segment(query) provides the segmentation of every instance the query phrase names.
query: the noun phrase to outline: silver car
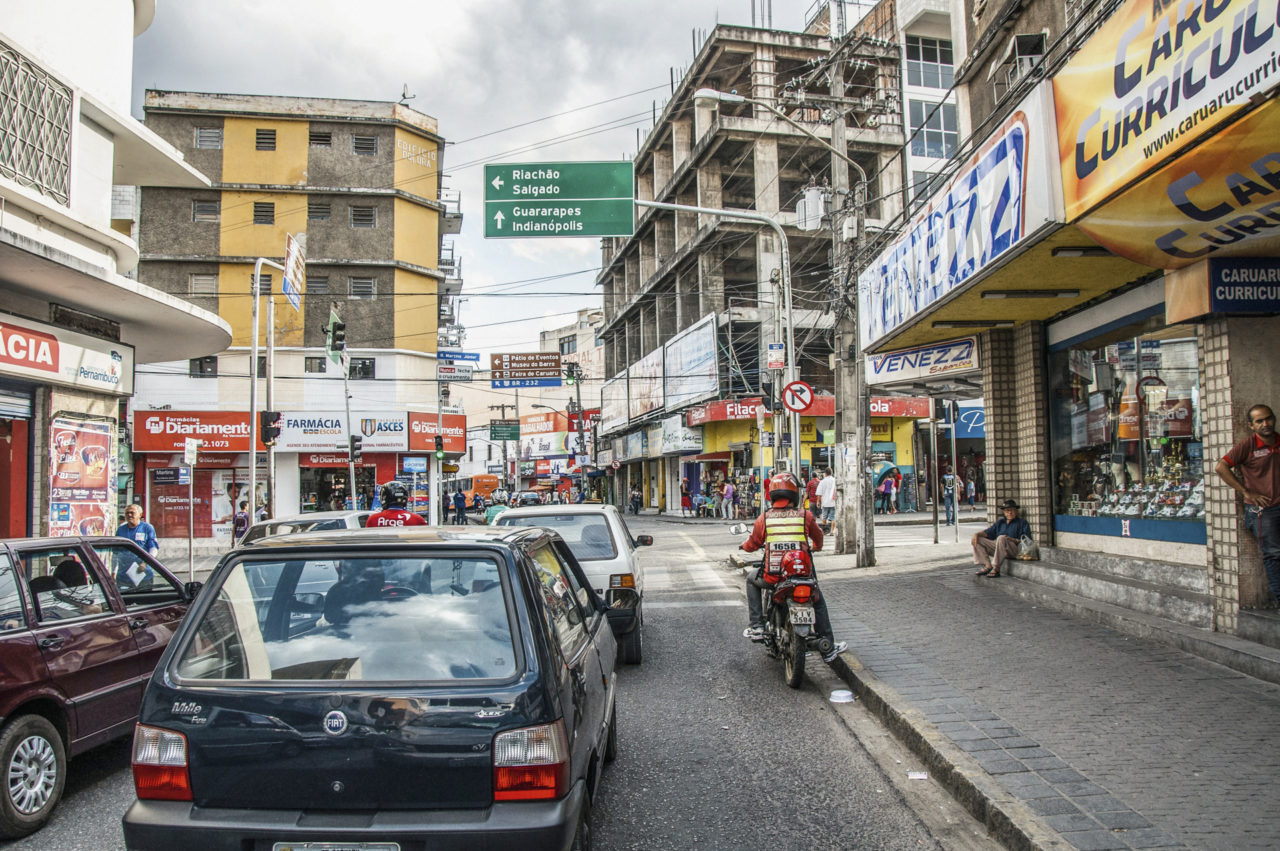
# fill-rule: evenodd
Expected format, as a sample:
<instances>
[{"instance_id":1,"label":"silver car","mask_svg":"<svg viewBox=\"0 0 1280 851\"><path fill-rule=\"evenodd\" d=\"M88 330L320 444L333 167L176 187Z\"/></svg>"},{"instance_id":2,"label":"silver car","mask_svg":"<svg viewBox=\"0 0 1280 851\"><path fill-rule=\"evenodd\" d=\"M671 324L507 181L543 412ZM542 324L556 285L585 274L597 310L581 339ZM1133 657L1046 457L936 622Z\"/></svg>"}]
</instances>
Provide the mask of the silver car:
<instances>
[{"instance_id":1,"label":"silver car","mask_svg":"<svg viewBox=\"0 0 1280 851\"><path fill-rule=\"evenodd\" d=\"M241 545L248 544L266 537L301 532L356 528L363 528L371 511L344 510L342 511L311 512L289 517L274 518L253 524L237 543Z\"/></svg>"},{"instance_id":2,"label":"silver car","mask_svg":"<svg viewBox=\"0 0 1280 851\"><path fill-rule=\"evenodd\" d=\"M642 659L643 637L643 619L642 610L644 578L641 562L637 556L637 547L653 545L653 538L648 535L632 536L620 512L612 505L593 504L514 506L497 516L492 523L501 526L534 526L552 529L563 538L597 592L609 605L608 615L618 638L620 659L626 664L639 664Z\"/></svg>"}]
</instances>

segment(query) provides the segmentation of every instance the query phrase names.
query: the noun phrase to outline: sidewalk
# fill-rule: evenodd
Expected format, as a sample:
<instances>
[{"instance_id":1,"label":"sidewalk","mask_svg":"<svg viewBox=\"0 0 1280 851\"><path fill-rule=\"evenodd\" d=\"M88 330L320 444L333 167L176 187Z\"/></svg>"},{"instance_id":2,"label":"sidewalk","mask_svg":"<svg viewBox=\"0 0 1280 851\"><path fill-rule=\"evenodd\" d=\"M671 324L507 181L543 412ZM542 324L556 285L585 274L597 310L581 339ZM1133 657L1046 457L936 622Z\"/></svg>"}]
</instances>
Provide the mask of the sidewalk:
<instances>
[{"instance_id":1,"label":"sidewalk","mask_svg":"<svg viewBox=\"0 0 1280 851\"><path fill-rule=\"evenodd\" d=\"M1070 849L1186 848L1275 848L1280 836L1280 813L1273 805L1280 768L1280 687L1239 673L1174 648L1112 630L1019 596L1030 583L1007 576L992 580L975 577L967 544L940 544L928 548L879 548L875 568L856 569L848 556L820 555L816 559L837 637L850 643L834 667L863 703L920 756L930 772L1007 847Z\"/></svg>"},{"instance_id":2,"label":"sidewalk","mask_svg":"<svg viewBox=\"0 0 1280 851\"><path fill-rule=\"evenodd\" d=\"M679 510L659 513L653 509L641 509L640 517L666 522L705 524L753 523L755 518L745 518L731 521L720 518L682 516ZM901 511L896 514L874 514L875 526L920 525L933 524L932 506L928 506L924 509L916 511ZM987 522L986 505L979 502L975 511L971 511L964 505L959 512L958 518L961 523ZM939 513L939 524L945 523L945 514ZM627 511L624 516L629 518L636 516Z\"/></svg>"}]
</instances>

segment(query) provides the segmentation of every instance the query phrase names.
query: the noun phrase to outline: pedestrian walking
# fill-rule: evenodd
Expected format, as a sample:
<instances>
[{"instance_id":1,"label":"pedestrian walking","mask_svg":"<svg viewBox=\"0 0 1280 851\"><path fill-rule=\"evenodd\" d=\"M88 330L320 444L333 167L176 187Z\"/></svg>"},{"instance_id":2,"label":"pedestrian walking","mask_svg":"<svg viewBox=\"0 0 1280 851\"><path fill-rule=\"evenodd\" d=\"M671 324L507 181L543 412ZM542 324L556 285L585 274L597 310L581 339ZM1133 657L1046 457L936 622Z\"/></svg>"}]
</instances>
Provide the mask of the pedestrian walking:
<instances>
[{"instance_id":1,"label":"pedestrian walking","mask_svg":"<svg viewBox=\"0 0 1280 851\"><path fill-rule=\"evenodd\" d=\"M971 540L974 557L974 564L982 568L975 575L990 578L995 578L1001 576L1001 568L1006 560L1017 555L1022 537L1031 535L1031 529L1027 521L1019 516L1019 505L1012 499L1006 499L1001 505L1003 517L983 531L975 534Z\"/></svg>"},{"instance_id":2,"label":"pedestrian walking","mask_svg":"<svg viewBox=\"0 0 1280 851\"><path fill-rule=\"evenodd\" d=\"M459 486L453 495L454 521L454 525L466 525L466 513L467 503L465 495Z\"/></svg>"},{"instance_id":3,"label":"pedestrian walking","mask_svg":"<svg viewBox=\"0 0 1280 851\"><path fill-rule=\"evenodd\" d=\"M949 465L944 468L942 479L942 492L945 509L946 525L950 526L956 523L956 476L952 473L952 469Z\"/></svg>"},{"instance_id":4,"label":"pedestrian walking","mask_svg":"<svg viewBox=\"0 0 1280 851\"><path fill-rule=\"evenodd\" d=\"M681 478L681 507L682 517L688 516L686 514L692 510L692 502L689 483L687 478Z\"/></svg>"},{"instance_id":5,"label":"pedestrian walking","mask_svg":"<svg viewBox=\"0 0 1280 851\"><path fill-rule=\"evenodd\" d=\"M726 481L723 491L722 498L722 515L723 519L734 519L733 514L734 503L736 495L736 488L732 481Z\"/></svg>"},{"instance_id":6,"label":"pedestrian walking","mask_svg":"<svg viewBox=\"0 0 1280 851\"><path fill-rule=\"evenodd\" d=\"M632 513L638 516L640 510L642 499L642 492L638 485L633 485L630 492L630 500Z\"/></svg>"},{"instance_id":7,"label":"pedestrian walking","mask_svg":"<svg viewBox=\"0 0 1280 851\"><path fill-rule=\"evenodd\" d=\"M889 513L894 514L898 513L898 498L903 477L900 471L896 467L891 470L892 481L892 485L889 504Z\"/></svg>"},{"instance_id":8,"label":"pedestrian walking","mask_svg":"<svg viewBox=\"0 0 1280 851\"><path fill-rule=\"evenodd\" d=\"M893 488L893 479L891 474L886 474L877 489L876 494L876 508L878 513L885 514L889 513L889 506Z\"/></svg>"},{"instance_id":9,"label":"pedestrian walking","mask_svg":"<svg viewBox=\"0 0 1280 851\"><path fill-rule=\"evenodd\" d=\"M131 504L125 508L125 522L116 529L116 536L134 541L142 549L154 557L158 555L158 540L153 526L142 519L143 513L140 504ZM146 562L132 562L127 566L122 560L116 567L115 581L120 588L143 587L154 581L154 569Z\"/></svg>"},{"instance_id":10,"label":"pedestrian walking","mask_svg":"<svg viewBox=\"0 0 1280 851\"><path fill-rule=\"evenodd\" d=\"M1268 405L1256 404L1248 410L1248 423L1251 434L1234 445L1216 464L1215 471L1221 479L1244 498L1245 527L1257 537L1269 588L1276 599L1280 602L1280 439L1276 432L1276 415Z\"/></svg>"},{"instance_id":11,"label":"pedestrian walking","mask_svg":"<svg viewBox=\"0 0 1280 851\"><path fill-rule=\"evenodd\" d=\"M241 539L248 530L251 523L251 519L248 510L248 504L247 500L241 500L239 504L238 509L233 516L232 526L233 526L232 544L233 548L237 542Z\"/></svg>"},{"instance_id":12,"label":"pedestrian walking","mask_svg":"<svg viewBox=\"0 0 1280 851\"><path fill-rule=\"evenodd\" d=\"M975 501L976 493L976 488L975 477L972 471L968 475L965 486L968 505L971 511L976 511Z\"/></svg>"},{"instance_id":13,"label":"pedestrian walking","mask_svg":"<svg viewBox=\"0 0 1280 851\"><path fill-rule=\"evenodd\" d=\"M836 491L835 482L830 470L820 471L821 479L818 486L817 495L822 513L822 522L825 527L825 531L830 532L834 522L835 504L835 495Z\"/></svg>"}]
</instances>

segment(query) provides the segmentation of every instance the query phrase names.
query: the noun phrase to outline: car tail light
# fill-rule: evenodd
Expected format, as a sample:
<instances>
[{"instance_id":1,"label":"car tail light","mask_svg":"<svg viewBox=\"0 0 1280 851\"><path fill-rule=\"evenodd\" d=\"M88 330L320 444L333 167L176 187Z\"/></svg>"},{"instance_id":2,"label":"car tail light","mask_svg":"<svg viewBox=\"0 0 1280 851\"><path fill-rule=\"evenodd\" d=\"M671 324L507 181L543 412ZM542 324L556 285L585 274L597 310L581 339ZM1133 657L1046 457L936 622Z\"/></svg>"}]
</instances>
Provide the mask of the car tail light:
<instances>
[{"instance_id":1,"label":"car tail light","mask_svg":"<svg viewBox=\"0 0 1280 851\"><path fill-rule=\"evenodd\" d=\"M635 586L635 578L633 574L628 573L622 574L614 574L610 576L610 589L624 588L633 589Z\"/></svg>"},{"instance_id":2,"label":"car tail light","mask_svg":"<svg viewBox=\"0 0 1280 851\"><path fill-rule=\"evenodd\" d=\"M812 595L812 586L807 584L796 584L792 590L792 600L798 603L808 603Z\"/></svg>"},{"instance_id":3,"label":"car tail light","mask_svg":"<svg viewBox=\"0 0 1280 851\"><path fill-rule=\"evenodd\" d=\"M188 747L186 737L180 733L140 724L136 726L133 746L132 763L136 794L140 800L167 800L192 801L192 796L188 766Z\"/></svg>"},{"instance_id":4,"label":"car tail light","mask_svg":"<svg viewBox=\"0 0 1280 851\"><path fill-rule=\"evenodd\" d=\"M558 799L567 793L569 786L569 750L562 720L555 723L504 732L495 736L493 751L495 801L533 800Z\"/></svg>"}]
</instances>

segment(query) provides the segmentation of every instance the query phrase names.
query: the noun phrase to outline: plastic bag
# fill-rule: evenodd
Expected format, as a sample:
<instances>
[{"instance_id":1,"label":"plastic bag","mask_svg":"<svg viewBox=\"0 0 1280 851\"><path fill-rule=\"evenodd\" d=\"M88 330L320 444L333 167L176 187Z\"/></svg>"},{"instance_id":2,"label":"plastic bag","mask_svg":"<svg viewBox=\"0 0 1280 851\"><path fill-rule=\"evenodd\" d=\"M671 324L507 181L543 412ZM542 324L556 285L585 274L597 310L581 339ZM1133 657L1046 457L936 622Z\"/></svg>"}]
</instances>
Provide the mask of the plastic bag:
<instances>
[{"instance_id":1,"label":"plastic bag","mask_svg":"<svg viewBox=\"0 0 1280 851\"><path fill-rule=\"evenodd\" d=\"M1037 543L1029 536L1025 535L1020 538L1018 553L1016 557L1020 560L1039 560L1040 555Z\"/></svg>"}]
</instances>

